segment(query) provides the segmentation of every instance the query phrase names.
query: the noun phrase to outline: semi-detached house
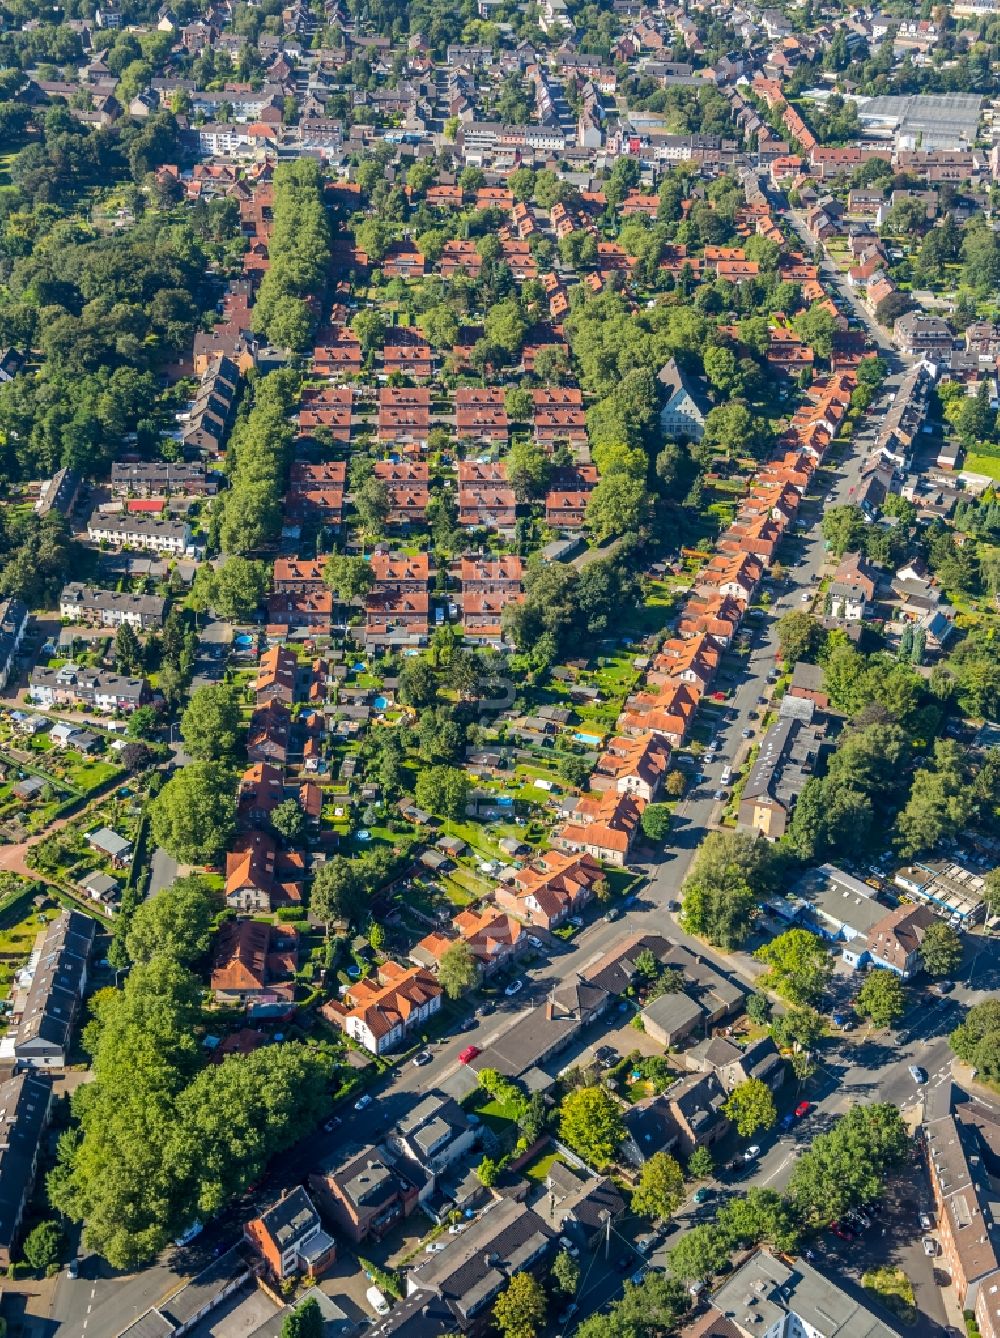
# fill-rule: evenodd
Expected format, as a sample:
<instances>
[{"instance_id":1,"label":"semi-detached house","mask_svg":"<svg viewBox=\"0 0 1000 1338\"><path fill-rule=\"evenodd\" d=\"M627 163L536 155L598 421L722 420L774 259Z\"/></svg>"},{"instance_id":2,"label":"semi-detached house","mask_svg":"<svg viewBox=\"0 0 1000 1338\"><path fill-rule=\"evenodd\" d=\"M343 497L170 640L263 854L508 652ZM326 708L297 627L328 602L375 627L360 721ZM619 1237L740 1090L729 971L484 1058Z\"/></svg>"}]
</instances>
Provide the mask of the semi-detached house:
<instances>
[{"instance_id":1,"label":"semi-detached house","mask_svg":"<svg viewBox=\"0 0 1000 1338\"><path fill-rule=\"evenodd\" d=\"M381 963L376 977L353 983L340 1001L331 1001L322 1008L323 1015L374 1054L382 1054L399 1046L410 1032L423 1026L426 1021L440 1010L444 990L430 972L418 966L406 968L391 960Z\"/></svg>"}]
</instances>

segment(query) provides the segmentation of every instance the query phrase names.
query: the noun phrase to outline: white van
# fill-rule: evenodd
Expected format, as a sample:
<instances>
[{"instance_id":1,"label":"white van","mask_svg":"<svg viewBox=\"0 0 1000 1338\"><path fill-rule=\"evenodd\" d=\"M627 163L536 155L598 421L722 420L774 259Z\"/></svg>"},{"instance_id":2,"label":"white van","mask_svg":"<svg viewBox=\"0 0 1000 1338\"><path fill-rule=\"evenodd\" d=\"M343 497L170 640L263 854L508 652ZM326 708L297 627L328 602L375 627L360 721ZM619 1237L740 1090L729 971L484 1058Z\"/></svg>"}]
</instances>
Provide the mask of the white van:
<instances>
[{"instance_id":1,"label":"white van","mask_svg":"<svg viewBox=\"0 0 1000 1338\"><path fill-rule=\"evenodd\" d=\"M390 1312L390 1306L385 1296L377 1286L373 1285L366 1290L366 1298L369 1304L378 1316L387 1316Z\"/></svg>"},{"instance_id":2,"label":"white van","mask_svg":"<svg viewBox=\"0 0 1000 1338\"><path fill-rule=\"evenodd\" d=\"M720 781L721 785L726 786L730 783L732 776L732 767L727 765L723 770L721 774Z\"/></svg>"}]
</instances>

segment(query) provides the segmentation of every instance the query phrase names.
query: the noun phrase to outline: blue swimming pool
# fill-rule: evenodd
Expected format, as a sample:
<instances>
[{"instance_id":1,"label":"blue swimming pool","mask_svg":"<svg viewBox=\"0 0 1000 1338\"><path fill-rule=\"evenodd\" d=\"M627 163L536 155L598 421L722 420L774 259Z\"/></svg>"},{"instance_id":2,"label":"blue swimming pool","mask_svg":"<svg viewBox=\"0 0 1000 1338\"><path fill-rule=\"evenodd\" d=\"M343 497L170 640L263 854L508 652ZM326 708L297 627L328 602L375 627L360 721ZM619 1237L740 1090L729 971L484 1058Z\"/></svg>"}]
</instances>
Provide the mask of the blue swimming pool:
<instances>
[{"instance_id":1,"label":"blue swimming pool","mask_svg":"<svg viewBox=\"0 0 1000 1338\"><path fill-rule=\"evenodd\" d=\"M379 695L374 700L373 704L376 710L383 711L389 705L388 700L385 696Z\"/></svg>"},{"instance_id":2,"label":"blue swimming pool","mask_svg":"<svg viewBox=\"0 0 1000 1338\"><path fill-rule=\"evenodd\" d=\"M234 643L237 647L244 648L251 647L255 640L253 636L248 634L239 634L234 638Z\"/></svg>"},{"instance_id":3,"label":"blue swimming pool","mask_svg":"<svg viewBox=\"0 0 1000 1338\"><path fill-rule=\"evenodd\" d=\"M601 740L600 736L584 733L575 733L573 736L574 740L584 743L594 745L600 744Z\"/></svg>"},{"instance_id":4,"label":"blue swimming pool","mask_svg":"<svg viewBox=\"0 0 1000 1338\"><path fill-rule=\"evenodd\" d=\"M352 669L355 672L363 672L367 666L362 662L357 662L353 664Z\"/></svg>"}]
</instances>

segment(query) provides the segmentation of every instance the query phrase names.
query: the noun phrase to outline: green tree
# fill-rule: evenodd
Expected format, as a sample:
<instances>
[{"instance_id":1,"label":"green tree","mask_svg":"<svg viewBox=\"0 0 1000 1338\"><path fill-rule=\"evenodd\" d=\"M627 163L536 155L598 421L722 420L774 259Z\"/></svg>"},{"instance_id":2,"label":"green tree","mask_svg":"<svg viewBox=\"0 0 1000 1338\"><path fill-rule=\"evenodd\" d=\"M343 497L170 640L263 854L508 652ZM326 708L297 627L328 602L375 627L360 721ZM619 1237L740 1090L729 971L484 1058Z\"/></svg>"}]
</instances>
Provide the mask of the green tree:
<instances>
[{"instance_id":1,"label":"green tree","mask_svg":"<svg viewBox=\"0 0 1000 1338\"><path fill-rule=\"evenodd\" d=\"M543 497L547 489L551 474L551 460L545 450L532 438L525 437L516 439L506 459L507 477L519 501L524 502Z\"/></svg>"},{"instance_id":2,"label":"green tree","mask_svg":"<svg viewBox=\"0 0 1000 1338\"><path fill-rule=\"evenodd\" d=\"M705 1179L710 1177L714 1170L714 1163L711 1153L706 1146L698 1146L692 1152L688 1159L687 1170L689 1177L693 1179Z\"/></svg>"},{"instance_id":3,"label":"green tree","mask_svg":"<svg viewBox=\"0 0 1000 1338\"><path fill-rule=\"evenodd\" d=\"M580 1276L580 1266L569 1252L563 1248L557 1255L552 1265L551 1272L552 1277L561 1292L570 1297L575 1295L579 1284Z\"/></svg>"},{"instance_id":4,"label":"green tree","mask_svg":"<svg viewBox=\"0 0 1000 1338\"><path fill-rule=\"evenodd\" d=\"M991 998L973 1006L966 1015L963 1021L950 1035L949 1042L956 1055L966 1063L975 1068L985 1081L993 1083L1000 1082L1000 999Z\"/></svg>"},{"instance_id":5,"label":"green tree","mask_svg":"<svg viewBox=\"0 0 1000 1338\"><path fill-rule=\"evenodd\" d=\"M780 1252L794 1251L798 1245L799 1229L792 1207L784 1197L770 1189L753 1186L742 1197L734 1197L721 1206L716 1215L715 1222L733 1249L749 1247L763 1242Z\"/></svg>"},{"instance_id":6,"label":"green tree","mask_svg":"<svg viewBox=\"0 0 1000 1338\"><path fill-rule=\"evenodd\" d=\"M789 668L799 661L814 662L822 647L824 640L824 634L822 626L811 614L801 610L793 610L781 616L777 628L782 661L785 667Z\"/></svg>"},{"instance_id":7,"label":"green tree","mask_svg":"<svg viewBox=\"0 0 1000 1338\"><path fill-rule=\"evenodd\" d=\"M849 551L859 551L863 546L866 527L863 513L859 507L848 504L829 507L824 513L821 523L823 537L831 551L838 557Z\"/></svg>"},{"instance_id":8,"label":"green tree","mask_svg":"<svg viewBox=\"0 0 1000 1338\"><path fill-rule=\"evenodd\" d=\"M334 921L342 919L350 922L358 918L364 903L364 888L358 863L343 856L333 856L319 865L314 874L310 898L310 910L315 916L328 925Z\"/></svg>"},{"instance_id":9,"label":"green tree","mask_svg":"<svg viewBox=\"0 0 1000 1338\"><path fill-rule=\"evenodd\" d=\"M233 554L213 574L211 584L211 605L221 618L240 623L248 621L261 605L268 589L269 571L265 563ZM206 569L200 567L198 575Z\"/></svg>"},{"instance_id":10,"label":"green tree","mask_svg":"<svg viewBox=\"0 0 1000 1338\"><path fill-rule=\"evenodd\" d=\"M824 943L817 936L803 929L794 928L779 935L756 951L754 955L756 959L766 964L770 969L761 983L771 988L794 1004L814 1003L821 997L829 982L834 966Z\"/></svg>"},{"instance_id":11,"label":"green tree","mask_svg":"<svg viewBox=\"0 0 1000 1338\"><path fill-rule=\"evenodd\" d=\"M354 503L360 525L365 534L374 537L380 536L383 532L391 510L391 501L387 483L371 474L354 493Z\"/></svg>"},{"instance_id":12,"label":"green tree","mask_svg":"<svg viewBox=\"0 0 1000 1338\"><path fill-rule=\"evenodd\" d=\"M152 802L150 809L152 832L155 840L177 859L185 863L203 864L214 863L226 849L235 831L235 797L233 779L230 772L217 762L197 761L176 772Z\"/></svg>"},{"instance_id":13,"label":"green tree","mask_svg":"<svg viewBox=\"0 0 1000 1338\"><path fill-rule=\"evenodd\" d=\"M789 1008L785 1013L773 1016L770 1026L770 1032L777 1046L784 1051L798 1046L804 1051L812 1050L823 1034L825 1027L823 1019L820 1014L810 1007Z\"/></svg>"},{"instance_id":14,"label":"green tree","mask_svg":"<svg viewBox=\"0 0 1000 1338\"><path fill-rule=\"evenodd\" d=\"M750 932L758 898L770 893L775 867L775 854L766 843L739 832L711 832L701 845L682 887L682 923L688 931L706 938L715 945L729 949L739 946Z\"/></svg>"},{"instance_id":15,"label":"green tree","mask_svg":"<svg viewBox=\"0 0 1000 1338\"><path fill-rule=\"evenodd\" d=\"M903 1015L906 1005L905 990L898 976L893 971L886 969L871 969L855 1000L855 1007L859 1014L868 1018L876 1028L886 1028Z\"/></svg>"},{"instance_id":16,"label":"green tree","mask_svg":"<svg viewBox=\"0 0 1000 1338\"><path fill-rule=\"evenodd\" d=\"M245 730L241 717L236 689L228 684L210 684L198 688L193 692L181 720L181 731L187 751L198 760L216 760L231 759L242 741Z\"/></svg>"},{"instance_id":17,"label":"green tree","mask_svg":"<svg viewBox=\"0 0 1000 1338\"><path fill-rule=\"evenodd\" d=\"M771 1018L771 1005L766 996L758 992L754 992L746 999L746 1012L750 1021L758 1025L765 1025Z\"/></svg>"},{"instance_id":18,"label":"green tree","mask_svg":"<svg viewBox=\"0 0 1000 1338\"><path fill-rule=\"evenodd\" d=\"M512 1274L507 1287L494 1302L493 1313L494 1319L504 1338L533 1338L545 1324L547 1305L545 1290L530 1272L522 1271Z\"/></svg>"},{"instance_id":19,"label":"green tree","mask_svg":"<svg viewBox=\"0 0 1000 1338\"><path fill-rule=\"evenodd\" d=\"M961 962L963 954L963 944L960 936L953 928L942 921L935 920L926 930L920 946L920 954L925 968L930 975L937 977L950 977L955 974Z\"/></svg>"},{"instance_id":20,"label":"green tree","mask_svg":"<svg viewBox=\"0 0 1000 1338\"><path fill-rule=\"evenodd\" d=\"M944 839L952 836L962 829L972 814L973 793L965 783L961 753L955 741L939 739L934 744L934 767L920 768L914 773L909 798L897 821L897 845L901 855L907 859L922 851L931 849Z\"/></svg>"},{"instance_id":21,"label":"green tree","mask_svg":"<svg viewBox=\"0 0 1000 1338\"><path fill-rule=\"evenodd\" d=\"M643 477L624 472L603 472L587 500L586 515L587 525L598 540L605 540L639 530L649 517L651 500Z\"/></svg>"},{"instance_id":22,"label":"green tree","mask_svg":"<svg viewBox=\"0 0 1000 1338\"><path fill-rule=\"evenodd\" d=\"M38 1272L44 1272L50 1267L59 1263L65 1240L62 1229L57 1221L50 1219L38 1223L25 1238L23 1246L24 1257L32 1268Z\"/></svg>"},{"instance_id":23,"label":"green tree","mask_svg":"<svg viewBox=\"0 0 1000 1338\"><path fill-rule=\"evenodd\" d=\"M126 675L134 675L141 670L143 661L142 649L135 631L130 623L122 623L116 632L114 644L114 659L117 672Z\"/></svg>"},{"instance_id":24,"label":"green tree","mask_svg":"<svg viewBox=\"0 0 1000 1338\"><path fill-rule=\"evenodd\" d=\"M851 1207L877 1196L882 1189L882 1178L887 1168L904 1159L908 1145L906 1130L898 1110L893 1105L876 1103L871 1105L857 1105L837 1121L829 1132L817 1135L810 1146L797 1160L788 1187L788 1195L797 1214L809 1225L826 1225L840 1217Z\"/></svg>"},{"instance_id":25,"label":"green tree","mask_svg":"<svg viewBox=\"0 0 1000 1338\"><path fill-rule=\"evenodd\" d=\"M465 772L457 768L445 766L435 766L418 773L415 789L416 802L421 807L436 815L457 820L464 816L471 789L471 784Z\"/></svg>"},{"instance_id":26,"label":"green tree","mask_svg":"<svg viewBox=\"0 0 1000 1338\"><path fill-rule=\"evenodd\" d=\"M832 356L833 338L836 331L836 318L826 305L813 304L798 315L794 321L795 329L801 339L811 347L822 358L828 359Z\"/></svg>"},{"instance_id":27,"label":"green tree","mask_svg":"<svg viewBox=\"0 0 1000 1338\"><path fill-rule=\"evenodd\" d=\"M563 1100L560 1107L560 1136L580 1156L597 1170L603 1170L611 1165L625 1133L625 1128L620 1106L602 1087L588 1086L571 1091Z\"/></svg>"},{"instance_id":28,"label":"green tree","mask_svg":"<svg viewBox=\"0 0 1000 1338\"><path fill-rule=\"evenodd\" d=\"M339 600L346 603L353 602L363 597L371 587L373 579L371 566L364 558L341 554L331 554L327 557L324 569L324 582L335 594Z\"/></svg>"},{"instance_id":29,"label":"green tree","mask_svg":"<svg viewBox=\"0 0 1000 1338\"><path fill-rule=\"evenodd\" d=\"M680 1166L672 1156L662 1151L653 1154L642 1166L636 1186L633 1192L632 1207L635 1212L659 1222L667 1220L683 1203L685 1196L684 1178Z\"/></svg>"},{"instance_id":30,"label":"green tree","mask_svg":"<svg viewBox=\"0 0 1000 1338\"><path fill-rule=\"evenodd\" d=\"M447 996L452 999L457 999L474 987L478 981L478 970L476 960L469 945L463 940L457 940L449 946L441 956L438 969L438 978Z\"/></svg>"},{"instance_id":31,"label":"green tree","mask_svg":"<svg viewBox=\"0 0 1000 1338\"><path fill-rule=\"evenodd\" d=\"M289 797L276 806L270 816L270 823L275 832L291 845L301 842L306 835L306 819L300 804L295 798Z\"/></svg>"},{"instance_id":32,"label":"green tree","mask_svg":"<svg viewBox=\"0 0 1000 1338\"><path fill-rule=\"evenodd\" d=\"M760 1129L767 1130L773 1127L778 1116L772 1093L766 1083L759 1079L751 1078L737 1085L730 1094L723 1107L725 1114L735 1125L738 1133L743 1137L750 1137Z\"/></svg>"},{"instance_id":33,"label":"green tree","mask_svg":"<svg viewBox=\"0 0 1000 1338\"><path fill-rule=\"evenodd\" d=\"M321 1308L315 1298L309 1298L297 1306L282 1322L281 1338L323 1338L324 1322Z\"/></svg>"},{"instance_id":34,"label":"green tree","mask_svg":"<svg viewBox=\"0 0 1000 1338\"><path fill-rule=\"evenodd\" d=\"M652 840L661 841L665 839L669 832L671 820L671 810L667 804L648 803L641 814L641 823L644 834Z\"/></svg>"},{"instance_id":35,"label":"green tree","mask_svg":"<svg viewBox=\"0 0 1000 1338\"><path fill-rule=\"evenodd\" d=\"M626 1280L622 1298L612 1306L609 1312L596 1314L584 1319L574 1331L576 1338L657 1338L676 1331L691 1304L687 1289L676 1279L667 1277L662 1271L648 1270L638 1285Z\"/></svg>"},{"instance_id":36,"label":"green tree","mask_svg":"<svg viewBox=\"0 0 1000 1338\"><path fill-rule=\"evenodd\" d=\"M211 940L214 918L220 907L220 897L206 878L196 873L174 880L171 885L138 906L131 919L126 937L127 956L132 963L146 965L158 954L163 954L184 965L190 964L206 953Z\"/></svg>"},{"instance_id":37,"label":"green tree","mask_svg":"<svg viewBox=\"0 0 1000 1338\"><path fill-rule=\"evenodd\" d=\"M670 1271L678 1280L688 1283L707 1281L725 1268L729 1261L730 1249L724 1234L713 1224L703 1224L692 1228L681 1235L677 1245L670 1250L667 1255Z\"/></svg>"},{"instance_id":38,"label":"green tree","mask_svg":"<svg viewBox=\"0 0 1000 1338\"><path fill-rule=\"evenodd\" d=\"M987 910L991 916L1000 915L1000 865L986 874L984 881L984 900Z\"/></svg>"}]
</instances>

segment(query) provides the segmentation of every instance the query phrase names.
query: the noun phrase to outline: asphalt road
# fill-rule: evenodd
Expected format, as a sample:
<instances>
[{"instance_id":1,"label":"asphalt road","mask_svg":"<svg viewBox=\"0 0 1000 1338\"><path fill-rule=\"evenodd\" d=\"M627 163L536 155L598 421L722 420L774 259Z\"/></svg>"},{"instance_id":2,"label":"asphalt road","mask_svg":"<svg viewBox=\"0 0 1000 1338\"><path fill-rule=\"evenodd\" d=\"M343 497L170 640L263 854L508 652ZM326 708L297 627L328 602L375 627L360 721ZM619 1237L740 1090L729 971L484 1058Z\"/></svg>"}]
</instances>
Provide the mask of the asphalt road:
<instances>
[{"instance_id":1,"label":"asphalt road","mask_svg":"<svg viewBox=\"0 0 1000 1338\"><path fill-rule=\"evenodd\" d=\"M637 906L613 924L599 918L545 963L527 972L525 989L489 1015L477 1017L473 1029L432 1046L432 1062L421 1069L406 1063L380 1083L375 1104L365 1111L341 1110L342 1124L334 1133L313 1135L273 1163L258 1193L261 1201L273 1201L285 1186L300 1183L311 1168L347 1141L377 1138L412 1106L413 1098L433 1087L472 1084L457 1060L459 1051L471 1042L483 1048L526 1007L540 1000L551 985L570 978L629 932L665 929L670 937L716 959L722 970L751 982L756 964L743 955L718 956L684 933L666 906L677 899L682 882L698 845L716 821L720 807L714 797L723 767L739 759L752 742L742 739L744 729L759 729L760 697L765 694L777 647L776 620L789 609L808 606L823 562L819 500L803 503L803 533L795 540L800 554L772 608L754 624L753 643L742 680L717 716L718 753L701 764L706 778L679 807L675 827L662 859L653 866ZM827 1091L817 1099L815 1116L767 1146L755 1177L741 1184L764 1183L780 1189L787 1181L798 1150L833 1117L857 1100L882 1099L905 1105L918 1098L906 1065L919 1061L937 1082L950 1058L944 1032L924 1037L915 1032L906 1043L886 1045L876 1039L852 1047L849 1057L826 1070ZM107 1338L206 1264L215 1245L236 1237L241 1219L251 1214L248 1205L213 1224L196 1243L136 1275L117 1277L98 1259L85 1260L79 1280L60 1279L54 1311L66 1338ZM857 481L861 457L852 453L837 472L825 505L846 500ZM621 1282L617 1272L599 1269L586 1305L592 1310L613 1296Z\"/></svg>"}]
</instances>

